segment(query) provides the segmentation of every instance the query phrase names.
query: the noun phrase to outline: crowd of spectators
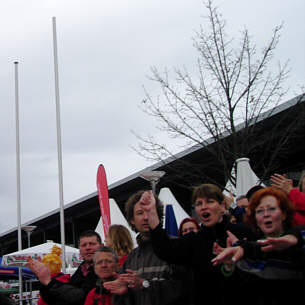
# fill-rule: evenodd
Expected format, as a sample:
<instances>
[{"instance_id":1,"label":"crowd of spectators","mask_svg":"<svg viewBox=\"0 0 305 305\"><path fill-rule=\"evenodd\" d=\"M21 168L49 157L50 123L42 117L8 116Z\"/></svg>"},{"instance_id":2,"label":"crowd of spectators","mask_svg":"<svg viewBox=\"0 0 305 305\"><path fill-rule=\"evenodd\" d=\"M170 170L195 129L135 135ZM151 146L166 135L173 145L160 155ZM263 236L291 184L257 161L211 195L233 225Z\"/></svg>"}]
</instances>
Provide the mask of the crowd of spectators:
<instances>
[{"instance_id":1,"label":"crowd of spectators","mask_svg":"<svg viewBox=\"0 0 305 305\"><path fill-rule=\"evenodd\" d=\"M125 206L126 217L131 229L137 233L137 247L134 247L128 228L115 224L111 226L106 237L104 246L100 237L96 232L86 231L79 237L79 247L83 262L67 282L62 282L51 276L50 272L42 262L30 260L28 265L37 276L41 284L40 295L45 303L51 305L69 304L74 305L155 305L244 304L305 304L305 174L301 179L298 187L294 188L291 181L285 175L273 174L270 187L256 186L238 198L233 206L233 196L226 197L218 186L211 184L204 184L194 187L191 200L196 214L195 218L186 218L180 224L177 237L169 236L163 227L163 206L157 195L150 191L139 191L130 197Z\"/></svg>"}]
</instances>

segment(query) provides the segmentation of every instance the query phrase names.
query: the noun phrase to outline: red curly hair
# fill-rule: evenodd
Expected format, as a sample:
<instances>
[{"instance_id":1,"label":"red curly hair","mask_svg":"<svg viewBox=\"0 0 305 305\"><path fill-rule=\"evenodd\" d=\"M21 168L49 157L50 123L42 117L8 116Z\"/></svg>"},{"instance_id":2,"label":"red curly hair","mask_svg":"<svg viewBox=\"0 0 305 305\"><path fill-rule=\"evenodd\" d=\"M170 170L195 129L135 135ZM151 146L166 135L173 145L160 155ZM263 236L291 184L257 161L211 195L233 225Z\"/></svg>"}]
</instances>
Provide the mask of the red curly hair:
<instances>
[{"instance_id":1,"label":"red curly hair","mask_svg":"<svg viewBox=\"0 0 305 305\"><path fill-rule=\"evenodd\" d=\"M286 230L292 227L294 213L295 211L294 205L291 202L286 194L282 191L273 187L266 187L254 193L250 200L249 207L248 205L248 210L245 217L245 221L252 226L257 229L258 228L255 216L255 211L261 202L261 198L268 196L272 196L276 198L278 202L279 208L286 214L286 218L283 222L283 226Z\"/></svg>"}]
</instances>

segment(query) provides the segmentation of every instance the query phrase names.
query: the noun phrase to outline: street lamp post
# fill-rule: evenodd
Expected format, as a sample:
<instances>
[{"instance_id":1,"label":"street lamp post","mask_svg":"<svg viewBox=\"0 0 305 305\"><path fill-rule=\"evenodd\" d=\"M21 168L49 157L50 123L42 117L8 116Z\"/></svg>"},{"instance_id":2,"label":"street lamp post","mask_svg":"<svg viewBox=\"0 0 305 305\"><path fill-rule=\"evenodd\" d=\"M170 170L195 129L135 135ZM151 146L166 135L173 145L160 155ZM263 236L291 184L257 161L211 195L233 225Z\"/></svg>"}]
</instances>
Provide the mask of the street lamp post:
<instances>
[{"instance_id":1,"label":"street lamp post","mask_svg":"<svg viewBox=\"0 0 305 305\"><path fill-rule=\"evenodd\" d=\"M153 193L156 195L156 186L159 181L161 178L165 173L164 171L145 171L140 174L140 177L150 182Z\"/></svg>"},{"instance_id":2,"label":"street lamp post","mask_svg":"<svg viewBox=\"0 0 305 305\"><path fill-rule=\"evenodd\" d=\"M27 226L22 226L22 230L23 230L27 233L28 247L29 249L30 247L30 236L33 231L37 228L37 226L29 225Z\"/></svg>"},{"instance_id":3,"label":"street lamp post","mask_svg":"<svg viewBox=\"0 0 305 305\"><path fill-rule=\"evenodd\" d=\"M22 226L21 229L25 231L27 234L28 247L29 249L31 245L30 238L31 233L38 227L33 225L31 225L33 226L30 225L26 226ZM29 283L30 297L30 302L27 303L32 304L32 286L31 279Z\"/></svg>"}]
</instances>

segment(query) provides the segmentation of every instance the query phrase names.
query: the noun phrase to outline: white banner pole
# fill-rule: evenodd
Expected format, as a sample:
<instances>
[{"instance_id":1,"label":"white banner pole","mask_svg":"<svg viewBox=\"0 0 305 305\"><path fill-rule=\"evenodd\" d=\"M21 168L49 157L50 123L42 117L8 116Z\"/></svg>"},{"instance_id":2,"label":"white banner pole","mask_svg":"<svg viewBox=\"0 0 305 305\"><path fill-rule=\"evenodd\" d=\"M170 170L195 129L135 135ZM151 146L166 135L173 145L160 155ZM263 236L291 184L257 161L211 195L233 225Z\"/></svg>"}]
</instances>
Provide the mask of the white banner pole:
<instances>
[{"instance_id":1,"label":"white banner pole","mask_svg":"<svg viewBox=\"0 0 305 305\"><path fill-rule=\"evenodd\" d=\"M63 187L63 182L62 159L62 153L61 136L60 113L60 107L59 88L58 67L57 46L56 23L56 18L54 17L52 18L53 30L53 39L54 61L55 83L56 110L57 132L58 163L59 185L60 209L60 230L61 234L62 256L63 259L62 264L62 272L65 273L66 269L65 262L66 264L65 241L65 237L64 214L64 210Z\"/></svg>"},{"instance_id":2,"label":"white banner pole","mask_svg":"<svg viewBox=\"0 0 305 305\"><path fill-rule=\"evenodd\" d=\"M22 246L21 223L21 207L20 184L20 152L19 129L19 100L18 79L18 61L14 62L15 68L15 106L16 128L16 167L17 189L17 216L18 238L18 251L22 250ZM19 301L20 305L22 304L23 287L21 286L23 285L22 280L22 268L20 267L18 268L19 274Z\"/></svg>"}]
</instances>

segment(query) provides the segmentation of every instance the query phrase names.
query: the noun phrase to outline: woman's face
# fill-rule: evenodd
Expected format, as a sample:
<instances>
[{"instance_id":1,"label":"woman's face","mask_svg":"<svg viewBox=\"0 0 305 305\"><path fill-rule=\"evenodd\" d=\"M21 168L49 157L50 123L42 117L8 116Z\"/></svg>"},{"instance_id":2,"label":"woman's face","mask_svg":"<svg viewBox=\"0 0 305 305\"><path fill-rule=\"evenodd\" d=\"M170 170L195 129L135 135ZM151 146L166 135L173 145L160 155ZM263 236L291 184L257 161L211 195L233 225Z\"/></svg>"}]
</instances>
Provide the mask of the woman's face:
<instances>
[{"instance_id":1,"label":"woman's face","mask_svg":"<svg viewBox=\"0 0 305 305\"><path fill-rule=\"evenodd\" d=\"M195 222L189 221L187 222L185 222L182 226L181 232L182 236L187 234L191 232L193 232L197 233L198 231L197 226L193 223Z\"/></svg>"},{"instance_id":2,"label":"woman's face","mask_svg":"<svg viewBox=\"0 0 305 305\"><path fill-rule=\"evenodd\" d=\"M258 226L264 234L268 237L276 237L280 236L283 231L283 222L286 218L286 214L280 209L277 198L271 195L267 195L260 200L260 203L255 210L255 216L256 222Z\"/></svg>"},{"instance_id":3,"label":"woman's face","mask_svg":"<svg viewBox=\"0 0 305 305\"><path fill-rule=\"evenodd\" d=\"M225 202L220 203L216 200L211 198L204 198L198 197L195 202L195 210L201 221L205 226L209 227L213 226L222 220L225 210Z\"/></svg>"}]
</instances>

